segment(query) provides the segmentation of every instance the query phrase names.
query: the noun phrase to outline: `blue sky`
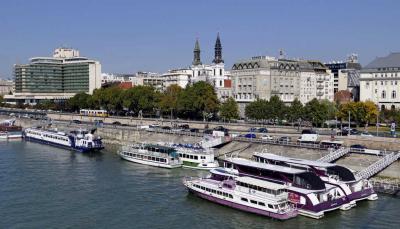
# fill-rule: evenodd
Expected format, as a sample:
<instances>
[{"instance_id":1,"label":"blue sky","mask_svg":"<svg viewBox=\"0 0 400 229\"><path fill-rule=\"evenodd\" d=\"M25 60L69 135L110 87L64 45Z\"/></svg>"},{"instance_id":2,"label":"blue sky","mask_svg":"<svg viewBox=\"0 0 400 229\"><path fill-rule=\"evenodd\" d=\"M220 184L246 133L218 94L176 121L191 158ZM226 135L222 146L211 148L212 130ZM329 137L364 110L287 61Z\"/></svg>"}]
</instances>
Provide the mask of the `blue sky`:
<instances>
[{"instance_id":1,"label":"blue sky","mask_svg":"<svg viewBox=\"0 0 400 229\"><path fill-rule=\"evenodd\" d=\"M162 72L172 68L185 67L191 64L195 39L199 36L203 63L210 63L213 57L213 47L217 32L220 32L223 49L223 56L228 69L237 60L259 55L278 55L279 49L283 49L289 57L297 58L318 59L323 61L342 60L350 53L358 53L360 61L364 66L378 56L384 56L391 52L400 51L400 32L399 28L400 14L400 1L393 0L335 1L310 0L284 1L249 0L245 1L227 0L202 1L180 0L158 0L135 1L121 0L70 0L66 1L50 0L25 1L17 0L1 0L0 5L0 76L6 77L11 76L13 63L27 63L29 58L35 56L50 56L54 48L63 45L79 49L82 55L99 60L102 65L103 72L132 73L138 71L147 71Z\"/></svg>"}]
</instances>

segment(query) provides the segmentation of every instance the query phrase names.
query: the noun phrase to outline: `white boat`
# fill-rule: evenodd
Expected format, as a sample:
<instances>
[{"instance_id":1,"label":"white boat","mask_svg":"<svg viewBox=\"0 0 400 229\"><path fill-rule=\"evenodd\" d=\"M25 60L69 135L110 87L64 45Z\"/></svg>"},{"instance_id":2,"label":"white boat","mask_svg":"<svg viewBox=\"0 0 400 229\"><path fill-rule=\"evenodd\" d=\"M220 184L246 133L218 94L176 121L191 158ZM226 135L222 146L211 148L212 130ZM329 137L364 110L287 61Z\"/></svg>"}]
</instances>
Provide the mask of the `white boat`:
<instances>
[{"instance_id":1,"label":"white boat","mask_svg":"<svg viewBox=\"0 0 400 229\"><path fill-rule=\"evenodd\" d=\"M289 203L288 197L287 186L249 177L232 177L222 180L217 176L212 175L210 178L185 178L183 182L190 192L204 199L223 205L244 211L266 216L277 219L284 220L295 217L299 214L292 204ZM211 170L213 175L213 170Z\"/></svg>"},{"instance_id":2,"label":"white boat","mask_svg":"<svg viewBox=\"0 0 400 229\"><path fill-rule=\"evenodd\" d=\"M175 148L177 151L179 155L180 160L183 162L183 167L188 168L208 170L219 167L219 166L218 162L214 159L214 152L212 148L205 149L199 146L195 146L188 144L172 144L171 146Z\"/></svg>"},{"instance_id":3,"label":"white boat","mask_svg":"<svg viewBox=\"0 0 400 229\"><path fill-rule=\"evenodd\" d=\"M1 131L0 134L0 139L8 140L13 139L21 139L22 137L22 132L20 131Z\"/></svg>"},{"instance_id":4,"label":"white boat","mask_svg":"<svg viewBox=\"0 0 400 229\"><path fill-rule=\"evenodd\" d=\"M86 130L75 130L68 133L61 132L56 130L43 129L39 128L28 128L24 130L23 135L24 139L26 140L40 143L73 150L81 152L87 152L98 151L104 148L100 137L94 135L94 129L90 132Z\"/></svg>"},{"instance_id":5,"label":"white boat","mask_svg":"<svg viewBox=\"0 0 400 229\"><path fill-rule=\"evenodd\" d=\"M175 148L156 144L134 144L136 145L123 146L119 153L120 157L126 160L137 163L147 165L158 167L173 169L171 168L177 168L182 166L182 162L179 158L179 156Z\"/></svg>"}]
</instances>

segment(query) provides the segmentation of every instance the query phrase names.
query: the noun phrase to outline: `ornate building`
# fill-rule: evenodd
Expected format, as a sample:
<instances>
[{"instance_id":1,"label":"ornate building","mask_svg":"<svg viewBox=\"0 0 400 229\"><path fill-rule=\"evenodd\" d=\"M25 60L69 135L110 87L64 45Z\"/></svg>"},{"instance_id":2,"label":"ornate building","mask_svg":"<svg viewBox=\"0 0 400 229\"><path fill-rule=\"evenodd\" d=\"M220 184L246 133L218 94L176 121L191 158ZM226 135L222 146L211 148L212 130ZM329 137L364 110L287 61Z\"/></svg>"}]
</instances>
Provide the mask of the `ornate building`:
<instances>
[{"instance_id":1,"label":"ornate building","mask_svg":"<svg viewBox=\"0 0 400 229\"><path fill-rule=\"evenodd\" d=\"M220 37L218 32L214 50L215 55L214 56L213 63L209 65L202 64L201 59L200 53L201 53L198 38L196 41L194 51L194 56L191 68L193 72L193 76L192 81L195 82L200 81L204 81L208 82L213 85L215 89L219 99L223 100L230 96L230 83L225 83L230 81L229 72L225 72L225 66L224 61L222 57L222 47Z\"/></svg>"}]
</instances>

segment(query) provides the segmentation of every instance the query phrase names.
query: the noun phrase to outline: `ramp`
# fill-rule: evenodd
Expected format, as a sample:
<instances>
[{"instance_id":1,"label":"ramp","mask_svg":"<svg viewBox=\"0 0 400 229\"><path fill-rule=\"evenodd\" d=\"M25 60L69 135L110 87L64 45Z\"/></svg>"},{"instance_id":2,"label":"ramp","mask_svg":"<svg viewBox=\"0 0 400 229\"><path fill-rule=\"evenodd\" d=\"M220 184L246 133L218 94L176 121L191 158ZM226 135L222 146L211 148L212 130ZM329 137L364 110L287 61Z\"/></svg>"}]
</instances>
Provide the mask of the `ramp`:
<instances>
[{"instance_id":1,"label":"ramp","mask_svg":"<svg viewBox=\"0 0 400 229\"><path fill-rule=\"evenodd\" d=\"M400 158L400 153L393 152L389 154L388 154L382 158L365 169L357 173L356 176L360 177L364 179L368 179L381 171Z\"/></svg>"},{"instance_id":2,"label":"ramp","mask_svg":"<svg viewBox=\"0 0 400 229\"><path fill-rule=\"evenodd\" d=\"M326 163L332 162L349 153L351 149L342 147L342 148L339 149L335 151L333 151L327 155L317 160L317 161L322 162L328 162Z\"/></svg>"}]
</instances>

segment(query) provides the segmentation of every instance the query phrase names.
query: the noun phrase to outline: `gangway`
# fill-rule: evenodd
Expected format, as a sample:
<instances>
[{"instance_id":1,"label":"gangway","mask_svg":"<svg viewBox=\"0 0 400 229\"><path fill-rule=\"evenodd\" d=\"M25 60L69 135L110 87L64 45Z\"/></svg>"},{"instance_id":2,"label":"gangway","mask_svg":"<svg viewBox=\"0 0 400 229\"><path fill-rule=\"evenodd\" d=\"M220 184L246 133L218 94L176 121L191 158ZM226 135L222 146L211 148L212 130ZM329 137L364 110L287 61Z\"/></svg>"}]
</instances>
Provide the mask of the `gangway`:
<instances>
[{"instance_id":1,"label":"gangway","mask_svg":"<svg viewBox=\"0 0 400 229\"><path fill-rule=\"evenodd\" d=\"M323 162L328 162L326 163L332 162L349 153L351 149L342 147L335 151L333 151L327 155L326 155L316 161Z\"/></svg>"},{"instance_id":2,"label":"gangway","mask_svg":"<svg viewBox=\"0 0 400 229\"><path fill-rule=\"evenodd\" d=\"M377 161L365 169L357 173L356 176L360 177L364 179L368 179L374 175L378 173L396 161L400 158L400 152L397 153L393 152L389 154L388 154L381 159Z\"/></svg>"}]
</instances>

